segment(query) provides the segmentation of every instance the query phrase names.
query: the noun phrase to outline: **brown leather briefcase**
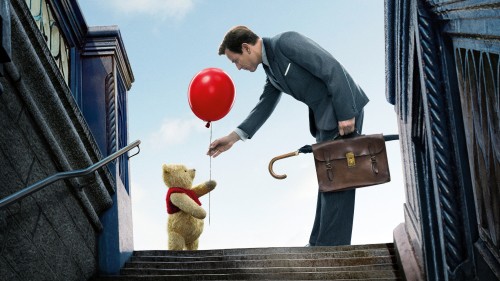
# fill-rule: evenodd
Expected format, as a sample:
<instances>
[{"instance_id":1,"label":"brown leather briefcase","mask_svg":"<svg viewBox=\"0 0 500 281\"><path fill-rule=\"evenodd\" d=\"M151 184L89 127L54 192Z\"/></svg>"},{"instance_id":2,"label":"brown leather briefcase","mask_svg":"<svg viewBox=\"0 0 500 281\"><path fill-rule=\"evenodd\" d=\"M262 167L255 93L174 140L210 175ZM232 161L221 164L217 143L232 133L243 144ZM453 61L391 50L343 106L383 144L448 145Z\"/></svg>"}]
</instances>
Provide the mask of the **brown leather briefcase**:
<instances>
[{"instance_id":1,"label":"brown leather briefcase","mask_svg":"<svg viewBox=\"0 0 500 281\"><path fill-rule=\"evenodd\" d=\"M342 139L337 139L312 145L312 149L314 157L319 187L320 192L332 192L385 183L390 181L390 176L385 141L382 134L377 134L373 135L358 135L350 138Z\"/></svg>"}]
</instances>

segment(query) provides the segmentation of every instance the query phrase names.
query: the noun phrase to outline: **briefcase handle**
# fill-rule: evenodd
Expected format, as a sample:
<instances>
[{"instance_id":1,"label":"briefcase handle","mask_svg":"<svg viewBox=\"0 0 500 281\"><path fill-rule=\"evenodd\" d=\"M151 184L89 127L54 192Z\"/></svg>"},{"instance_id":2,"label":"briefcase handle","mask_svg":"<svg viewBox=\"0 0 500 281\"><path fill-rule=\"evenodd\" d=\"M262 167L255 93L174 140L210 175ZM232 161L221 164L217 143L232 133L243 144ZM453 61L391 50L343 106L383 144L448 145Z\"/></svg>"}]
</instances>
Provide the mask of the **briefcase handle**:
<instances>
[{"instance_id":1,"label":"briefcase handle","mask_svg":"<svg viewBox=\"0 0 500 281\"><path fill-rule=\"evenodd\" d=\"M349 134L345 135L341 135L338 133L331 139L333 140L344 139L348 139L360 136L362 135L356 130L355 131Z\"/></svg>"}]
</instances>

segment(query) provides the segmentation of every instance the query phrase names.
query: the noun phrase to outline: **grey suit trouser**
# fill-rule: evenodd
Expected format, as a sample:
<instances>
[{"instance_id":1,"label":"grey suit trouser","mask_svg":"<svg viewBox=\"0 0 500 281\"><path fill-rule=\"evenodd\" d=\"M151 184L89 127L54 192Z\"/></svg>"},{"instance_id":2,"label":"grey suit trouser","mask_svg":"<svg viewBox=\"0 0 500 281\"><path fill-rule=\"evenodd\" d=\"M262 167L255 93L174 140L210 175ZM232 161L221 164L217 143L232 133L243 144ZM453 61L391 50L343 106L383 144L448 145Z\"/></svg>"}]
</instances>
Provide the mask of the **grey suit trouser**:
<instances>
[{"instance_id":1,"label":"grey suit trouser","mask_svg":"<svg viewBox=\"0 0 500 281\"><path fill-rule=\"evenodd\" d=\"M309 241L309 246L326 246L351 245L351 239L353 223L355 199L355 189L341 192L318 192L316 214L315 219ZM331 131L321 131L317 132L316 140L319 142L332 139L338 132L336 129ZM361 134L364 114L363 111L356 117L356 129Z\"/></svg>"}]
</instances>

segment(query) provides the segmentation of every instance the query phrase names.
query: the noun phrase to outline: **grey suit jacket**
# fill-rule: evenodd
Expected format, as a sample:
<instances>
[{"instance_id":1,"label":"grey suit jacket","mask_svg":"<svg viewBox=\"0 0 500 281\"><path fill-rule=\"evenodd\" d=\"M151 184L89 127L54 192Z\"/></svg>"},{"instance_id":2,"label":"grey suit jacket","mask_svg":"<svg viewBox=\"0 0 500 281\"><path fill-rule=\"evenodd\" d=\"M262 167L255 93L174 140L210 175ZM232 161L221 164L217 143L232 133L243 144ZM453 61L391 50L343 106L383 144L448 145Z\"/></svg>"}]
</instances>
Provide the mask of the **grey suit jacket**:
<instances>
[{"instance_id":1,"label":"grey suit jacket","mask_svg":"<svg viewBox=\"0 0 500 281\"><path fill-rule=\"evenodd\" d=\"M312 135L316 136L317 130L336 130L339 121L347 120L357 116L369 100L361 88L357 85L339 62L328 52L312 40L296 32L284 32L272 38L263 38L264 46L268 60L276 81L285 93L304 103L309 107L310 129ZM270 116L280 99L282 91L271 83L269 69L263 64L267 77L265 87L259 101L249 115L238 127L251 138Z\"/></svg>"}]
</instances>

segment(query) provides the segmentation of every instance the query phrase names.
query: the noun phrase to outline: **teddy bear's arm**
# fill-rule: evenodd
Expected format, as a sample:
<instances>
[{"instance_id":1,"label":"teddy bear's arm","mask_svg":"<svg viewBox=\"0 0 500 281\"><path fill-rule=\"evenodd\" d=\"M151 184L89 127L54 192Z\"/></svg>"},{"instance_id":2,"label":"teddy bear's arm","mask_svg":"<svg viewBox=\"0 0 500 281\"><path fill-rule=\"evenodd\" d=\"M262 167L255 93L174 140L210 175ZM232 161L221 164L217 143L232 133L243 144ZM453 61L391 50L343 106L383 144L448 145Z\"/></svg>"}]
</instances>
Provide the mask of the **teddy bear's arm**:
<instances>
[{"instance_id":1,"label":"teddy bear's arm","mask_svg":"<svg viewBox=\"0 0 500 281\"><path fill-rule=\"evenodd\" d=\"M204 219L206 216L206 211L189 197L188 195L181 193L173 193L170 197L171 202L177 207L181 210L188 214L189 214L196 218L200 219Z\"/></svg>"},{"instance_id":2,"label":"teddy bear's arm","mask_svg":"<svg viewBox=\"0 0 500 281\"><path fill-rule=\"evenodd\" d=\"M190 189L196 193L198 197L200 197L210 192L215 189L216 183L215 181L212 180L205 182L195 186Z\"/></svg>"}]
</instances>

